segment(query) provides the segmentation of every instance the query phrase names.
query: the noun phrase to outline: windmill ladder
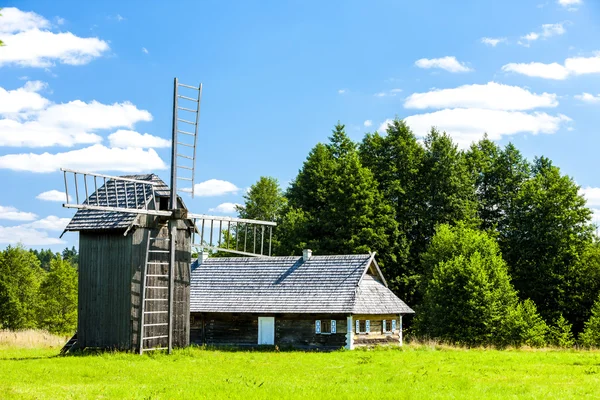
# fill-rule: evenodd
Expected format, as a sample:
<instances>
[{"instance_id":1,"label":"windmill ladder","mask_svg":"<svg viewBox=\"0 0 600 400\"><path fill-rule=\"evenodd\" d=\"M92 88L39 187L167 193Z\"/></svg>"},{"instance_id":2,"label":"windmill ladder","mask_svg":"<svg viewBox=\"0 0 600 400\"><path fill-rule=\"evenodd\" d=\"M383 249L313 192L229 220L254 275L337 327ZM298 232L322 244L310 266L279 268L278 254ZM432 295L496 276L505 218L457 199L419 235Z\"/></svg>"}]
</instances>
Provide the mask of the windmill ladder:
<instances>
[{"instance_id":1,"label":"windmill ladder","mask_svg":"<svg viewBox=\"0 0 600 400\"><path fill-rule=\"evenodd\" d=\"M140 338L139 349L139 354L149 351L160 350L167 350L170 354L172 350L172 326L173 320L172 316L173 306L173 262L172 251L173 247L171 243L174 239L170 234L168 238L152 237L151 230L148 235L145 264L142 271L141 288ZM169 250L155 249L161 241L168 243ZM147 334L158 326L160 331L164 331L163 327L167 327L166 332ZM160 345L149 346L147 342L159 340ZM162 266L167 266L167 274L162 273ZM158 305L168 302L166 310ZM168 255L168 261L159 255ZM161 296L166 290L168 297ZM164 344L166 338L168 344Z\"/></svg>"}]
</instances>

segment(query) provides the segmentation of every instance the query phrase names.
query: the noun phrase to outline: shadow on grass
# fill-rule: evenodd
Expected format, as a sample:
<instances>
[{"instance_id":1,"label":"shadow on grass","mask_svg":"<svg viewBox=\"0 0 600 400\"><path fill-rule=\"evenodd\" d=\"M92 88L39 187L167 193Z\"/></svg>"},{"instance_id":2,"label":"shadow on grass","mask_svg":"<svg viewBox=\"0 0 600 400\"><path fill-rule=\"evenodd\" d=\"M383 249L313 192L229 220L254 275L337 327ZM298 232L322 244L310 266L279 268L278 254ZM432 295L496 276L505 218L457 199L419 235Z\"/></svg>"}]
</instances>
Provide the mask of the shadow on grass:
<instances>
[{"instance_id":1,"label":"shadow on grass","mask_svg":"<svg viewBox=\"0 0 600 400\"><path fill-rule=\"evenodd\" d=\"M1 358L0 356L0 363L4 362L5 361L22 361L37 360L50 359L62 357L59 353L54 355L46 356L42 356L22 357L11 357Z\"/></svg>"}]
</instances>

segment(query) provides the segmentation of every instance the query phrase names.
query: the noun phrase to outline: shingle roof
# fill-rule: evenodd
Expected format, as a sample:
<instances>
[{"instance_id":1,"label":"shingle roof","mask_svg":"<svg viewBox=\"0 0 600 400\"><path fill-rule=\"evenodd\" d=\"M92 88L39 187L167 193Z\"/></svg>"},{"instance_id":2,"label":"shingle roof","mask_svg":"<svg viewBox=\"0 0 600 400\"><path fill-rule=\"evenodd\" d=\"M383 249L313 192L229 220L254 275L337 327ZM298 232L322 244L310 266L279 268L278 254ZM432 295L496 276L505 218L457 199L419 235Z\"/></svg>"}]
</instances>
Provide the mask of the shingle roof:
<instances>
[{"instance_id":1,"label":"shingle roof","mask_svg":"<svg viewBox=\"0 0 600 400\"><path fill-rule=\"evenodd\" d=\"M358 293L362 293L360 312L378 314L395 314L413 311L381 283L372 278L362 279L370 288L375 284L380 286L375 289L367 291L358 286L364 273L371 264L372 255L313 256L305 262L301 257L213 258L209 258L199 265L196 263L192 266L190 312L280 313L353 313L357 303ZM376 301L386 301L385 305L369 308L368 293L373 290L378 296Z\"/></svg>"},{"instance_id":2,"label":"shingle roof","mask_svg":"<svg viewBox=\"0 0 600 400\"><path fill-rule=\"evenodd\" d=\"M359 285L352 314L387 314L414 313L414 311L395 295L392 291L371 276L366 273Z\"/></svg>"},{"instance_id":3,"label":"shingle roof","mask_svg":"<svg viewBox=\"0 0 600 400\"><path fill-rule=\"evenodd\" d=\"M137 199L138 209L144 208L144 204L151 201L152 197L152 191L149 185L144 185L140 184L136 185L132 183L127 185L127 192L121 183L116 185L117 194L115 194L115 180L109 180L85 200L84 204L114 207L117 207L117 195L118 197L118 206L123 208L126 203L126 198L129 208L134 208L136 201L136 191L137 193ZM65 231L99 230L114 229L127 229L135 220L138 214L119 212L80 209L76 213L65 229ZM156 182L154 189L156 196L169 196L169 188L157 175L151 174L145 175L135 175L121 176L125 178Z\"/></svg>"}]
</instances>

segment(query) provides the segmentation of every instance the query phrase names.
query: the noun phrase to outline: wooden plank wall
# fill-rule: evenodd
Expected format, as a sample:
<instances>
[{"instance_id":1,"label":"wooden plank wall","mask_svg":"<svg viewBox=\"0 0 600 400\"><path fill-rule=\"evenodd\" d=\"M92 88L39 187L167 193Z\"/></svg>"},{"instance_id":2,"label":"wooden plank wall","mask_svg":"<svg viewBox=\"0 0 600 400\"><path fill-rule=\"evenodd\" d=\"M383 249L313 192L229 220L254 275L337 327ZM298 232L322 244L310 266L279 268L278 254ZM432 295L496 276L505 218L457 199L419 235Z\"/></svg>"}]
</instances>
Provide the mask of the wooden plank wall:
<instances>
[{"instance_id":1,"label":"wooden plank wall","mask_svg":"<svg viewBox=\"0 0 600 400\"><path fill-rule=\"evenodd\" d=\"M399 319L398 315L355 315L353 318L353 324L357 320L370 320L370 332L367 334L357 334L354 326L353 328L354 345L356 346L392 343L399 344ZM392 333L383 333L383 320L392 320L396 319L396 330ZM387 329L391 329L389 326Z\"/></svg>"},{"instance_id":2,"label":"wooden plank wall","mask_svg":"<svg viewBox=\"0 0 600 400\"><path fill-rule=\"evenodd\" d=\"M204 344L218 346L258 346L258 316L275 316L275 344L283 348L290 347L305 349L338 349L346 345L346 316L326 314L320 315L292 314L276 314L278 315L215 313L191 313L191 319L190 342L200 345ZM315 334L315 323L316 319L325 320L336 319L336 334Z\"/></svg>"},{"instance_id":3,"label":"wooden plank wall","mask_svg":"<svg viewBox=\"0 0 600 400\"><path fill-rule=\"evenodd\" d=\"M173 347L185 347L189 345L189 310L191 254L190 255L191 233L184 223L179 222L177 231L175 263L173 325ZM131 290L131 327L132 349L139 348L140 295L140 287L141 271L145 264L146 254L146 243L149 230L153 231L151 237L168 238L168 224L160 225L156 218L150 218L146 221L142 221L142 225L154 227L152 228L140 227L131 234L134 245L131 247L141 250L135 252L132 261ZM168 332L166 326L146 327L145 337L164 335ZM162 311L168 309L168 302L146 302L146 311ZM159 289L149 289L146 294L148 298L168 298L168 291ZM147 314L145 322L149 324L165 322L164 314ZM147 286L167 286L165 278L157 277L149 277ZM166 241L153 241L151 249L158 250L168 250L170 244ZM146 341L145 347L167 346L166 338ZM166 265L152 265L151 274L167 274L168 270ZM158 261L168 261L169 253L151 253L152 259Z\"/></svg>"},{"instance_id":4,"label":"wooden plank wall","mask_svg":"<svg viewBox=\"0 0 600 400\"><path fill-rule=\"evenodd\" d=\"M131 238L123 236L123 231L112 231L108 233L97 233L81 232L79 242L79 277L78 306L78 341L84 347L93 347L129 349L131 345L130 324L130 302Z\"/></svg>"}]
</instances>

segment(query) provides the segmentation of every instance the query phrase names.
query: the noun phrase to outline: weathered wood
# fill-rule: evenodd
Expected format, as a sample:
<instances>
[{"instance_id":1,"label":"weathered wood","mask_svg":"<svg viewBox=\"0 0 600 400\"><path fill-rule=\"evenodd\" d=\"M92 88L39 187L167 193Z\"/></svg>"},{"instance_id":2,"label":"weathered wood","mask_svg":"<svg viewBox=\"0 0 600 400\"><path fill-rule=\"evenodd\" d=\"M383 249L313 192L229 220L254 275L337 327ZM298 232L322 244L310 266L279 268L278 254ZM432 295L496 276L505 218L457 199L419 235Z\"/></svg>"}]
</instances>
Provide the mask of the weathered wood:
<instances>
[{"instance_id":1,"label":"weathered wood","mask_svg":"<svg viewBox=\"0 0 600 400\"><path fill-rule=\"evenodd\" d=\"M392 343L398 344L400 336L399 324L398 319L398 315L353 315L355 321L359 321L370 320L370 332L366 333L357 333L355 328L354 330L353 338L353 346L370 345ZM384 320L388 321L389 325L387 328L390 332L384 332L383 327L383 322ZM392 331L392 320L396 320L396 329Z\"/></svg>"},{"instance_id":2,"label":"weathered wood","mask_svg":"<svg viewBox=\"0 0 600 400\"><path fill-rule=\"evenodd\" d=\"M258 316L275 316L275 345L283 347L290 347L306 349L337 349L345 346L347 328L346 315L316 314L312 315L304 314L277 314L273 315L220 313L192 313L190 318L191 324L190 338L192 343L219 346L256 346L258 341ZM315 320L325 321L330 320L336 320L336 333L319 334L315 333Z\"/></svg>"}]
</instances>

